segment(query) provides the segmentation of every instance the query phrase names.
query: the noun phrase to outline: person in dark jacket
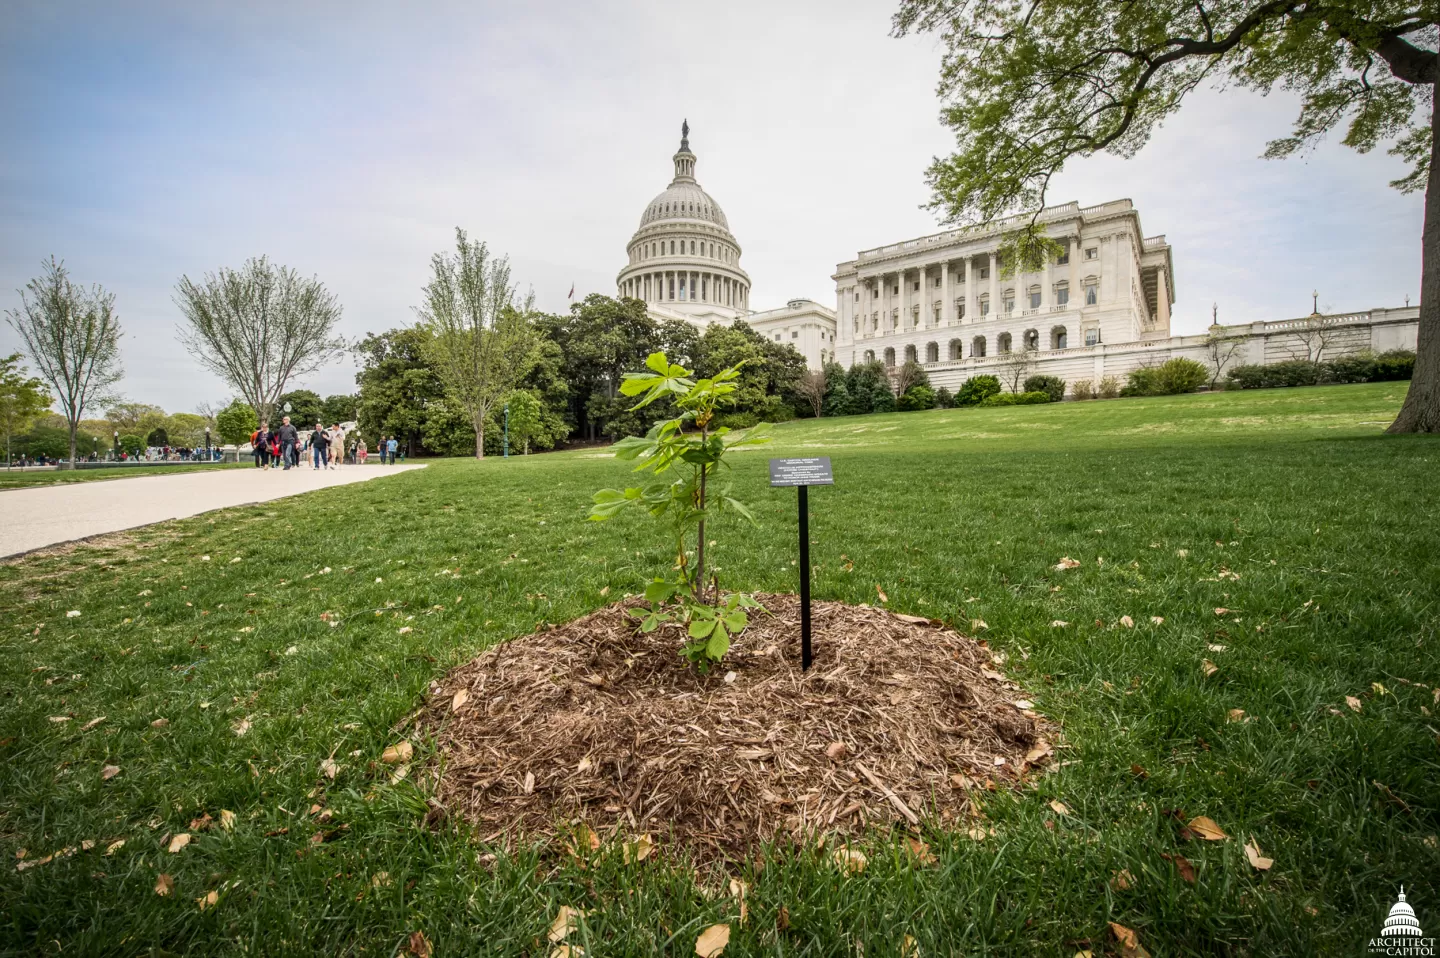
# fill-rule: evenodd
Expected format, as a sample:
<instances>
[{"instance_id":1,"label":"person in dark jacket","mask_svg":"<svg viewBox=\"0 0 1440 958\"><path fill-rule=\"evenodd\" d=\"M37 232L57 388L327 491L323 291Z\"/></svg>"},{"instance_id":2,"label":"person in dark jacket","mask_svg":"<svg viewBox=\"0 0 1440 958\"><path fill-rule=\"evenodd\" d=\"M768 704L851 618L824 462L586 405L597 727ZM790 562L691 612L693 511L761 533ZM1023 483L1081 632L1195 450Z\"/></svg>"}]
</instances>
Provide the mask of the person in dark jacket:
<instances>
[{"instance_id":1,"label":"person in dark jacket","mask_svg":"<svg viewBox=\"0 0 1440 958\"><path fill-rule=\"evenodd\" d=\"M252 448L257 466L263 469L269 469L271 464L271 452L275 434L270 429L267 422L261 422L259 428L252 437Z\"/></svg>"},{"instance_id":2,"label":"person in dark jacket","mask_svg":"<svg viewBox=\"0 0 1440 958\"><path fill-rule=\"evenodd\" d=\"M309 445L312 455L313 467L318 470L326 468L328 464L329 437L321 423L316 423L314 430L309 437Z\"/></svg>"},{"instance_id":3,"label":"person in dark jacket","mask_svg":"<svg viewBox=\"0 0 1440 958\"><path fill-rule=\"evenodd\" d=\"M298 430L291 423L289 416L284 416L277 436L285 470L291 469L292 464L298 465L298 455L297 446L299 439Z\"/></svg>"}]
</instances>

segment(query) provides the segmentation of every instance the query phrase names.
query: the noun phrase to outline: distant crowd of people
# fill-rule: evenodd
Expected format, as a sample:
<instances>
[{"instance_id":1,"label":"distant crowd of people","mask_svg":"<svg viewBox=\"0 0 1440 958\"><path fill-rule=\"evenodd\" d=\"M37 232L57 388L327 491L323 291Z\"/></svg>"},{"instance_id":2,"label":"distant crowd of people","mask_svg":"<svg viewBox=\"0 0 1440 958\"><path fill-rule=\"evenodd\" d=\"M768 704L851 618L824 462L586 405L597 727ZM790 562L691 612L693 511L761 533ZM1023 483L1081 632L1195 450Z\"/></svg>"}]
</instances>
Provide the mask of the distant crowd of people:
<instances>
[{"instance_id":1,"label":"distant crowd of people","mask_svg":"<svg viewBox=\"0 0 1440 958\"><path fill-rule=\"evenodd\" d=\"M312 430L302 433L286 415L278 429L271 429L267 420L263 421L250 437L256 468L267 469L276 466L287 470L300 467L302 460L308 461L312 470L337 469L342 463L366 464L370 451L364 439L358 436L348 442L346 431L337 423L328 428L317 422ZM395 462L398 446L395 438L381 436L376 448L382 464Z\"/></svg>"}]
</instances>

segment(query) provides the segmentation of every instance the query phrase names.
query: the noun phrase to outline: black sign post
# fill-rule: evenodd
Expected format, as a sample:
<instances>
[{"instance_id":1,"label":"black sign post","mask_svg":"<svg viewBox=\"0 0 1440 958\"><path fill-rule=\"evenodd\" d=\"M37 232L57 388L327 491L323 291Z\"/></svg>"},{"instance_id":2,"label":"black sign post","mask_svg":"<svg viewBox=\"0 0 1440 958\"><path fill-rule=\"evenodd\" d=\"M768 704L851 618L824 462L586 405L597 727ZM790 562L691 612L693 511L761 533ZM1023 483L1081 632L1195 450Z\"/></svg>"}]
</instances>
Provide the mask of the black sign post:
<instances>
[{"instance_id":1,"label":"black sign post","mask_svg":"<svg viewBox=\"0 0 1440 958\"><path fill-rule=\"evenodd\" d=\"M808 512L808 486L813 485L834 485L830 458L825 457L790 459L773 459L769 461L771 487L798 487L801 626L802 671L808 671L812 661L810 598L810 574Z\"/></svg>"}]
</instances>

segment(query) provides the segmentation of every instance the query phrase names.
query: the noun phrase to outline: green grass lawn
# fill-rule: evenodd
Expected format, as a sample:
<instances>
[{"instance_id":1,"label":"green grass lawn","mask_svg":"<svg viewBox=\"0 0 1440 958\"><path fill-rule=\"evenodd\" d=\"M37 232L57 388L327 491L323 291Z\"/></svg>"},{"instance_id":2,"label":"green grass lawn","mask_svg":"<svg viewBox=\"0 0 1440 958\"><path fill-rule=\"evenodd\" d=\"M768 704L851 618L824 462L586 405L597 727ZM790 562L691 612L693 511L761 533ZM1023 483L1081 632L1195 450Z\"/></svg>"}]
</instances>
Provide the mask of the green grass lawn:
<instances>
[{"instance_id":1,"label":"green grass lawn","mask_svg":"<svg viewBox=\"0 0 1440 958\"><path fill-rule=\"evenodd\" d=\"M591 867L535 851L495 858L453 822L427 826L423 766L395 785L375 762L436 677L492 643L580 615L639 585L669 560L644 517L584 522L591 491L625 482L627 466L594 451L480 462L440 461L421 471L129 532L124 541L0 565L0 851L10 863L97 843L41 866L0 871L0 951L9 954L393 954L421 930L439 955L548 955L545 932L561 904L590 910L578 937L590 955L689 954L704 926L731 921L729 955L900 955L907 935L924 955L1118 953L1106 922L1132 927L1152 955L1355 955L1376 934L1401 882L1429 935L1440 921L1440 525L1440 440L1381 435L1404 395L1399 383L888 415L786 424L772 447L736 456L735 495L755 506L759 529L722 521L713 555L725 587L774 592L795 589L795 492L766 486L766 456L831 454L838 484L811 494L815 597L875 603L882 588L893 610L948 619L1009 655L1005 668L1064 730L1056 768L1024 791L983 797L993 838L929 832L938 862L925 868L877 835L864 873L846 877L811 851L730 868L751 885L745 926L718 873L605 859ZM1231 841L1182 840L1175 816L1214 818ZM192 830L191 819L233 811L233 829ZM1256 872L1241 845L1252 837L1274 868ZM170 854L167 837L189 830L195 841ZM1193 863L1195 883L1184 881L1173 855ZM329 756L343 767L331 782L319 770ZM174 877L168 897L153 891L160 873ZM312 803L334 814L317 824Z\"/></svg>"},{"instance_id":2,"label":"green grass lawn","mask_svg":"<svg viewBox=\"0 0 1440 958\"><path fill-rule=\"evenodd\" d=\"M0 465L0 490L124 478L132 478L140 476L165 475L187 472L241 468L250 464L220 463L211 464L197 463L178 463L173 465L155 466L139 466L34 472L6 469Z\"/></svg>"}]
</instances>

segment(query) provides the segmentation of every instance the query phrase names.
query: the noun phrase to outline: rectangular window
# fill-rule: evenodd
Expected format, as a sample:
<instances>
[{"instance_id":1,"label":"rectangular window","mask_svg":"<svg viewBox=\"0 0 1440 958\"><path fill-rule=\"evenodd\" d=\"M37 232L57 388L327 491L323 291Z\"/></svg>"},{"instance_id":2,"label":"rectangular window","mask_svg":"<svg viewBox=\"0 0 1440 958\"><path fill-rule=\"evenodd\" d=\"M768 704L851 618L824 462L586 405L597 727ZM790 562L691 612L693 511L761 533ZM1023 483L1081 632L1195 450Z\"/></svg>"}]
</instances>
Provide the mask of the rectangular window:
<instances>
[{"instance_id":1,"label":"rectangular window","mask_svg":"<svg viewBox=\"0 0 1440 958\"><path fill-rule=\"evenodd\" d=\"M798 331L792 331L792 339L798 339Z\"/></svg>"},{"instance_id":2,"label":"rectangular window","mask_svg":"<svg viewBox=\"0 0 1440 958\"><path fill-rule=\"evenodd\" d=\"M979 278L984 279L988 279L990 274L989 266L985 267L981 267L979 273Z\"/></svg>"},{"instance_id":3,"label":"rectangular window","mask_svg":"<svg viewBox=\"0 0 1440 958\"><path fill-rule=\"evenodd\" d=\"M1004 302L1004 311L1007 313L1012 313L1014 309L1014 299L1007 299L1002 302Z\"/></svg>"},{"instance_id":4,"label":"rectangular window","mask_svg":"<svg viewBox=\"0 0 1440 958\"><path fill-rule=\"evenodd\" d=\"M670 275L668 284L669 288L669 293L668 297L671 301L675 299L675 279L673 275Z\"/></svg>"},{"instance_id":5,"label":"rectangular window","mask_svg":"<svg viewBox=\"0 0 1440 958\"><path fill-rule=\"evenodd\" d=\"M917 280L914 284L913 291L920 291L921 287L921 282Z\"/></svg>"},{"instance_id":6,"label":"rectangular window","mask_svg":"<svg viewBox=\"0 0 1440 958\"><path fill-rule=\"evenodd\" d=\"M982 300L980 304L981 308L981 316L988 316L990 312L990 304L988 300Z\"/></svg>"},{"instance_id":7,"label":"rectangular window","mask_svg":"<svg viewBox=\"0 0 1440 958\"><path fill-rule=\"evenodd\" d=\"M1057 289L1055 293L1057 305L1068 305L1068 287L1062 287Z\"/></svg>"},{"instance_id":8,"label":"rectangular window","mask_svg":"<svg viewBox=\"0 0 1440 958\"><path fill-rule=\"evenodd\" d=\"M1058 254L1056 261L1056 265L1065 265L1069 263L1069 250L1068 245L1062 252Z\"/></svg>"},{"instance_id":9,"label":"rectangular window","mask_svg":"<svg viewBox=\"0 0 1440 958\"><path fill-rule=\"evenodd\" d=\"M965 303L961 303L957 305L957 319L963 320L965 316Z\"/></svg>"},{"instance_id":10,"label":"rectangular window","mask_svg":"<svg viewBox=\"0 0 1440 958\"><path fill-rule=\"evenodd\" d=\"M860 295L858 291L854 293L854 301L858 302L860 299Z\"/></svg>"},{"instance_id":11,"label":"rectangular window","mask_svg":"<svg viewBox=\"0 0 1440 958\"><path fill-rule=\"evenodd\" d=\"M1095 305L1097 301L1097 286L1093 284L1085 286L1085 305Z\"/></svg>"},{"instance_id":12,"label":"rectangular window","mask_svg":"<svg viewBox=\"0 0 1440 958\"><path fill-rule=\"evenodd\" d=\"M1099 332L1098 328L1094 328L1085 330L1085 345L1092 346L1099 343Z\"/></svg>"},{"instance_id":13,"label":"rectangular window","mask_svg":"<svg viewBox=\"0 0 1440 958\"><path fill-rule=\"evenodd\" d=\"M938 276L934 281L934 288L942 288L942 279Z\"/></svg>"},{"instance_id":14,"label":"rectangular window","mask_svg":"<svg viewBox=\"0 0 1440 958\"><path fill-rule=\"evenodd\" d=\"M1029 294L1030 309L1038 309L1041 304L1041 294L1038 290Z\"/></svg>"},{"instance_id":15,"label":"rectangular window","mask_svg":"<svg viewBox=\"0 0 1440 958\"><path fill-rule=\"evenodd\" d=\"M1098 252L1097 248L1092 247L1085 249L1085 260L1093 260L1097 258Z\"/></svg>"}]
</instances>

